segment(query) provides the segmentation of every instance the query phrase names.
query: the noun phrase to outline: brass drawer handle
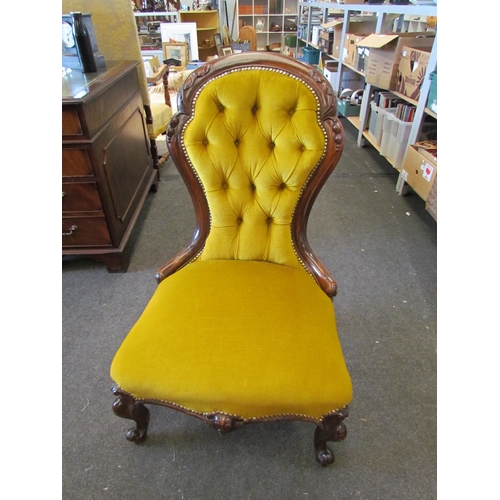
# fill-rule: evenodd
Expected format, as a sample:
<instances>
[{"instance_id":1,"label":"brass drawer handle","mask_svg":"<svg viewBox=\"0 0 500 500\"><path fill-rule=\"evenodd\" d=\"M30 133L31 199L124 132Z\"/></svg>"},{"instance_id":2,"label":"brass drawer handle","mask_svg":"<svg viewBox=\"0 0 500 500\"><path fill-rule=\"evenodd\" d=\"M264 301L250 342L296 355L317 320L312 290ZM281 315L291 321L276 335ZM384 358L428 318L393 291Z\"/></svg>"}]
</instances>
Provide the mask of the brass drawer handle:
<instances>
[{"instance_id":1,"label":"brass drawer handle","mask_svg":"<svg viewBox=\"0 0 500 500\"><path fill-rule=\"evenodd\" d=\"M66 195L66 194L63 190L62 192L62 197L65 197Z\"/></svg>"},{"instance_id":2,"label":"brass drawer handle","mask_svg":"<svg viewBox=\"0 0 500 500\"><path fill-rule=\"evenodd\" d=\"M76 225L72 225L69 229L69 232L64 232L63 231L62 236L70 236L76 229L77 231L77 227Z\"/></svg>"}]
</instances>

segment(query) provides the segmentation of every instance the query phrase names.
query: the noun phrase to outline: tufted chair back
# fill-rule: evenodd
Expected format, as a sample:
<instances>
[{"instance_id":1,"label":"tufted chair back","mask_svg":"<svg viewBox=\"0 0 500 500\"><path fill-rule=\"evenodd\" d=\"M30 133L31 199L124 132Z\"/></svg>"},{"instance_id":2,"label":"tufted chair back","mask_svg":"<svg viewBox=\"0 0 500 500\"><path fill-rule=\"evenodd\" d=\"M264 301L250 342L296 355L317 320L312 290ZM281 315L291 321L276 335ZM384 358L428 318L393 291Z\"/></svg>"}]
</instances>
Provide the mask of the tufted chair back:
<instances>
[{"instance_id":1,"label":"tufted chair back","mask_svg":"<svg viewBox=\"0 0 500 500\"><path fill-rule=\"evenodd\" d=\"M336 116L336 102L329 84L317 70L311 66L286 56L249 52L226 57L207 63L189 76L179 94L179 110L170 123L167 139L170 152L190 188L197 214L198 227L188 260L244 260L263 261L306 269L330 296L335 294L335 283L313 254L307 242L305 231L309 213L318 192L337 163L342 151L343 141L342 127Z\"/></svg>"}]
</instances>

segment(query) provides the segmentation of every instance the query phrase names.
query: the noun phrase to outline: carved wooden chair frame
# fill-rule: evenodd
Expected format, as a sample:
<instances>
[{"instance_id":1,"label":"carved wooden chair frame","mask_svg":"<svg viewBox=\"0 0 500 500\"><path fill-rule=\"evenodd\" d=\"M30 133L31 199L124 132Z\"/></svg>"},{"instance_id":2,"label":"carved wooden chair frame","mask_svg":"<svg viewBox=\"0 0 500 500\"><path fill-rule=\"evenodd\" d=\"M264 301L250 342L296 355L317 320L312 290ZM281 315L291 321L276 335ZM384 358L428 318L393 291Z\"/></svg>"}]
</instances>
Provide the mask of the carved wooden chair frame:
<instances>
[{"instance_id":1,"label":"carved wooden chair frame","mask_svg":"<svg viewBox=\"0 0 500 500\"><path fill-rule=\"evenodd\" d=\"M207 200L199 180L191 168L182 146L182 132L185 125L191 118L195 99L202 86L209 80L217 77L242 65L269 68L290 74L306 83L317 96L320 111L319 118L324 128L327 144L323 157L309 179L297 203L292 222L292 238L300 261L327 295L332 298L337 294L337 285L335 281L314 253L307 240L306 231L310 211L319 192L339 161L343 149L344 139L343 127L337 116L337 101L330 84L319 71L312 66L290 57L271 53L246 52L211 61L196 69L186 80L178 98L178 111L171 119L167 133L167 144L171 155L186 185L194 203L196 227L192 241L187 247L159 269L156 276L158 283L196 258L202 249L210 229L210 218ZM168 402L153 400L138 400L118 387L114 387L113 392L117 397L113 405L113 410L117 416L135 421L136 427L129 430L126 435L127 439L138 444L146 439L150 415L145 404L161 405L201 419L211 427L222 433L240 429L244 424L284 420L300 420L315 423L314 444L316 459L323 467L334 462L334 452L327 447L327 441L343 441L347 433L343 420L348 416L348 405L317 419L302 415L280 415L267 418L257 418L245 419L221 413L198 413Z\"/></svg>"}]
</instances>

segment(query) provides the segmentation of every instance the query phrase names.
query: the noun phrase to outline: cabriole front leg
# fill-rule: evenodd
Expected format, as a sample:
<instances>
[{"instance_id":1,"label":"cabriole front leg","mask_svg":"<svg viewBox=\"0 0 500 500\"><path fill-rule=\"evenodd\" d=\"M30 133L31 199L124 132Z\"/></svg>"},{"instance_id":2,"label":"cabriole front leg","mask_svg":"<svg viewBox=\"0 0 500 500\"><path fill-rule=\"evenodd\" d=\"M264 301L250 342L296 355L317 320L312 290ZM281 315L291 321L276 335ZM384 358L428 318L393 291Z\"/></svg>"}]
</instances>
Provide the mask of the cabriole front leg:
<instances>
[{"instance_id":1,"label":"cabriole front leg","mask_svg":"<svg viewBox=\"0 0 500 500\"><path fill-rule=\"evenodd\" d=\"M324 467L333 463L335 458L332 450L327 447L327 442L331 441L335 442L344 440L347 434L347 430L343 421L348 415L348 408L346 407L326 416L321 425L317 425L314 436L314 443L316 458L317 462Z\"/></svg>"},{"instance_id":2,"label":"cabriole front leg","mask_svg":"<svg viewBox=\"0 0 500 500\"><path fill-rule=\"evenodd\" d=\"M113 394L119 397L113 402L113 412L119 417L134 420L136 423L136 428L132 428L127 431L126 436L128 440L139 444L145 441L150 418L150 414L149 411L144 404L138 402L129 394L124 392L117 387L113 387L112 390Z\"/></svg>"}]
</instances>

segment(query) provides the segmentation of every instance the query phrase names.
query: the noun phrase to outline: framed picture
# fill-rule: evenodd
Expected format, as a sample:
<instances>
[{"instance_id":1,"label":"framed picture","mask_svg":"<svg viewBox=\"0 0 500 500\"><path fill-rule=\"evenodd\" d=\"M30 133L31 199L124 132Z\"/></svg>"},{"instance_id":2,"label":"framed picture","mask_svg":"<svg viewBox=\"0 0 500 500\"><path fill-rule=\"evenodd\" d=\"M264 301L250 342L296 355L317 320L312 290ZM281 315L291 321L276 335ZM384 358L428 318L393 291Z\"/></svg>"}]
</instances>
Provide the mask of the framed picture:
<instances>
[{"instance_id":1,"label":"framed picture","mask_svg":"<svg viewBox=\"0 0 500 500\"><path fill-rule=\"evenodd\" d=\"M195 61L199 60L197 31L195 22L191 23L161 23L160 27L162 43L167 43L186 42L188 45L188 61Z\"/></svg>"},{"instance_id":2,"label":"framed picture","mask_svg":"<svg viewBox=\"0 0 500 500\"><path fill-rule=\"evenodd\" d=\"M223 46L222 48L222 52L223 56L229 55L233 54L233 50L231 46Z\"/></svg>"},{"instance_id":3,"label":"framed picture","mask_svg":"<svg viewBox=\"0 0 500 500\"><path fill-rule=\"evenodd\" d=\"M223 56L222 49L223 46L222 37L220 33L217 33L213 35L214 43L216 47L217 51L217 55L220 57Z\"/></svg>"},{"instance_id":4,"label":"framed picture","mask_svg":"<svg viewBox=\"0 0 500 500\"><path fill-rule=\"evenodd\" d=\"M174 59L180 61L180 66L185 67L189 61L189 46L187 42L162 42L163 56L163 60Z\"/></svg>"}]
</instances>

